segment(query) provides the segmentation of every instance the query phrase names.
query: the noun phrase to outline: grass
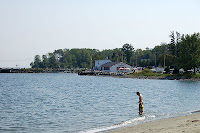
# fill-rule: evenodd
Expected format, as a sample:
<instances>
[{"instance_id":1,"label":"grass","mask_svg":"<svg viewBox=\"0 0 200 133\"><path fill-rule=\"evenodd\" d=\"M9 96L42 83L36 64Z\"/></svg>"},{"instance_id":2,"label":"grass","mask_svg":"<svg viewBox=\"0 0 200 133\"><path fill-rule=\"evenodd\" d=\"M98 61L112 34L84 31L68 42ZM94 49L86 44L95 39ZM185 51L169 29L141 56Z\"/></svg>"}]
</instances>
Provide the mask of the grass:
<instances>
[{"instance_id":1,"label":"grass","mask_svg":"<svg viewBox=\"0 0 200 133\"><path fill-rule=\"evenodd\" d=\"M144 69L144 70L138 73L133 73L129 75L140 76L163 76L163 74L161 73L155 73L153 72L149 69Z\"/></svg>"},{"instance_id":2,"label":"grass","mask_svg":"<svg viewBox=\"0 0 200 133\"><path fill-rule=\"evenodd\" d=\"M131 75L136 76L140 76L155 77L159 78L174 79L189 79L193 78L197 79L199 78L200 80L200 74L198 73L194 75L194 74L187 73L181 74L169 74L155 73L153 72L149 69L144 69L142 72L129 74L131 77Z\"/></svg>"}]
</instances>

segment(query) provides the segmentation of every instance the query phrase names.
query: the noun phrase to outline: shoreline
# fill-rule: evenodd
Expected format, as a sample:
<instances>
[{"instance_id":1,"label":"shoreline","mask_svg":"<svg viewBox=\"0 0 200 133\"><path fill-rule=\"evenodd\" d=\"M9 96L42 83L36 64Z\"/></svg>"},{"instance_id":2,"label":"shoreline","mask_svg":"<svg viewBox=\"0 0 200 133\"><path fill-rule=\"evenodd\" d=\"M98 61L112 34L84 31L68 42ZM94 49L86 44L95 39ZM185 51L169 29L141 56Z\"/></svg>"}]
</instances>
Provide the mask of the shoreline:
<instances>
[{"instance_id":1,"label":"shoreline","mask_svg":"<svg viewBox=\"0 0 200 133\"><path fill-rule=\"evenodd\" d=\"M27 69L23 68L25 69L1 69L0 67L0 73L74 73L79 75L88 76L102 76L107 77L124 78L141 79L147 79L164 80L175 80L196 81L200 81L200 75L196 77L195 77L191 75L164 75L166 74L160 75L147 75L149 76L143 75L130 75L126 73L116 73L104 72L84 71L77 71L71 70L71 71L63 69L56 69L54 70L50 69L46 70L40 69L30 69L32 68Z\"/></svg>"},{"instance_id":2,"label":"shoreline","mask_svg":"<svg viewBox=\"0 0 200 133\"><path fill-rule=\"evenodd\" d=\"M105 132L107 133L158 133L156 132L163 133L184 133L182 132L189 133L200 133L200 111L196 111L191 114L189 114L182 116L175 117L162 119L153 121L147 122L132 126L124 127L117 129L112 130L110 131Z\"/></svg>"},{"instance_id":3,"label":"shoreline","mask_svg":"<svg viewBox=\"0 0 200 133\"><path fill-rule=\"evenodd\" d=\"M152 76L136 75L128 75L126 74L122 75L118 75L112 74L114 75L109 74L111 75L86 75L89 76L97 76L110 77L121 78L125 78L140 79L147 79L162 80L173 80L188 81L200 81L200 78L194 77L175 77L174 75L170 76L164 76L166 75L160 76Z\"/></svg>"},{"instance_id":4,"label":"shoreline","mask_svg":"<svg viewBox=\"0 0 200 133\"><path fill-rule=\"evenodd\" d=\"M200 81L200 78L190 77L191 78L187 77L176 77L170 76L172 77L158 76L140 76L128 75L124 75L124 78L128 78L139 79L150 79L165 80L178 80L182 81L180 80L194 81Z\"/></svg>"}]
</instances>

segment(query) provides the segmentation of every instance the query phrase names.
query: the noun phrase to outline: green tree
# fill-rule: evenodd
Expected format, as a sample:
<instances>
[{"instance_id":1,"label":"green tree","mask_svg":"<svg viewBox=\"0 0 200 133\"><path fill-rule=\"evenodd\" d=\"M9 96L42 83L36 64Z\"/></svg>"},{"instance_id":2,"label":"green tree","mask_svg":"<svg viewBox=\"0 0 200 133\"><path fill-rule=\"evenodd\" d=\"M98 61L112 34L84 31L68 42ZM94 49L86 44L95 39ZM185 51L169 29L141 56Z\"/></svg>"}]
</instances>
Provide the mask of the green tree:
<instances>
[{"instance_id":1,"label":"green tree","mask_svg":"<svg viewBox=\"0 0 200 133\"><path fill-rule=\"evenodd\" d=\"M83 68L89 68L91 65L91 58L88 50L82 50L81 53L81 58L80 67Z\"/></svg>"},{"instance_id":2,"label":"green tree","mask_svg":"<svg viewBox=\"0 0 200 133\"><path fill-rule=\"evenodd\" d=\"M169 52L168 54L168 48L169 46L165 43L161 43L161 45L160 46L156 46L157 48L157 64L158 64L164 67L164 65L167 66L165 65L170 65L169 62L168 56Z\"/></svg>"},{"instance_id":3,"label":"green tree","mask_svg":"<svg viewBox=\"0 0 200 133\"><path fill-rule=\"evenodd\" d=\"M134 61L136 64L136 56L138 61L138 62L140 66L145 67L149 66L153 66L155 61L154 62L154 57L155 57L152 51L152 50L147 47L145 50L140 49L136 50L136 52L134 57Z\"/></svg>"},{"instance_id":4,"label":"green tree","mask_svg":"<svg viewBox=\"0 0 200 133\"><path fill-rule=\"evenodd\" d=\"M134 49L132 45L127 43L122 46L122 50L124 53L126 57L128 63L129 62L131 65L131 58L133 54Z\"/></svg>"},{"instance_id":5,"label":"green tree","mask_svg":"<svg viewBox=\"0 0 200 133\"><path fill-rule=\"evenodd\" d=\"M181 34L178 32L177 31L175 35L174 31L171 31L171 35L169 36L171 39L171 41L168 45L168 49L170 53L171 57L174 62L173 61L171 65L175 65L174 66L178 65L178 59L179 51L179 47L181 40Z\"/></svg>"},{"instance_id":6,"label":"green tree","mask_svg":"<svg viewBox=\"0 0 200 133\"><path fill-rule=\"evenodd\" d=\"M34 59L34 62L31 63L31 67L34 68L41 68L41 59L40 55L36 55Z\"/></svg>"},{"instance_id":7,"label":"green tree","mask_svg":"<svg viewBox=\"0 0 200 133\"><path fill-rule=\"evenodd\" d=\"M199 33L195 33L191 35L184 35L182 36L179 48L180 49L179 54L179 59L178 57L179 62L179 66L183 68L184 70L193 69L194 69L194 74L195 72L195 68L199 66L200 64L200 37Z\"/></svg>"},{"instance_id":8,"label":"green tree","mask_svg":"<svg viewBox=\"0 0 200 133\"><path fill-rule=\"evenodd\" d=\"M64 49L63 51L63 55L60 59L61 65L64 69L66 67L67 68L71 68L71 63L72 63L70 59L71 54L70 56L70 50L68 49Z\"/></svg>"},{"instance_id":9,"label":"green tree","mask_svg":"<svg viewBox=\"0 0 200 133\"><path fill-rule=\"evenodd\" d=\"M55 53L49 53L49 63L51 68L57 67L57 63L56 58L54 54Z\"/></svg>"},{"instance_id":10,"label":"green tree","mask_svg":"<svg viewBox=\"0 0 200 133\"><path fill-rule=\"evenodd\" d=\"M42 67L44 68L48 68L49 66L49 61L46 55L43 55L42 58Z\"/></svg>"},{"instance_id":11,"label":"green tree","mask_svg":"<svg viewBox=\"0 0 200 133\"><path fill-rule=\"evenodd\" d=\"M137 49L135 52L135 56L134 54L135 58L135 61L134 59L135 65L136 66L141 66L141 57L143 54L143 50L141 49Z\"/></svg>"},{"instance_id":12,"label":"green tree","mask_svg":"<svg viewBox=\"0 0 200 133\"><path fill-rule=\"evenodd\" d=\"M64 51L61 49L57 49L59 50L55 50L54 53L54 54L58 54L61 58L64 54Z\"/></svg>"},{"instance_id":13,"label":"green tree","mask_svg":"<svg viewBox=\"0 0 200 133\"><path fill-rule=\"evenodd\" d=\"M112 54L112 61L115 62L119 62L120 60L120 50L118 49L113 49Z\"/></svg>"},{"instance_id":14,"label":"green tree","mask_svg":"<svg viewBox=\"0 0 200 133\"><path fill-rule=\"evenodd\" d=\"M175 40L175 35L174 31L171 31L171 35L168 36L171 38L171 42L169 44L169 51L170 51L172 55L176 55L176 40L175 42L176 38Z\"/></svg>"}]
</instances>

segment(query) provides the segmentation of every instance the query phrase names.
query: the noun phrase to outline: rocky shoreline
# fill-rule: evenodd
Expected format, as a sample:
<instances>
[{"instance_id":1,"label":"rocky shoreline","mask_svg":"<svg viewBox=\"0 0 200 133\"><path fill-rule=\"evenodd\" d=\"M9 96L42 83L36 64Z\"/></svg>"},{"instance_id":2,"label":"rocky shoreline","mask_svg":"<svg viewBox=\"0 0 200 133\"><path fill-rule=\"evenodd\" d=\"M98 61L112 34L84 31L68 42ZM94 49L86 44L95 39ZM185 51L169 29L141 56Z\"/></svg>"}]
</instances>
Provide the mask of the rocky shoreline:
<instances>
[{"instance_id":1,"label":"rocky shoreline","mask_svg":"<svg viewBox=\"0 0 200 133\"><path fill-rule=\"evenodd\" d=\"M142 79L149 79L166 80L183 80L196 81L200 81L200 76L198 77L197 75L196 77L192 75L180 75L170 74L172 75L163 74L154 76L154 75L149 76L143 75L138 75L131 73L133 74L123 73L115 73L105 72L87 71L80 71L70 70L54 69L46 69L48 70L40 69L27 69L23 68L25 69L0 69L0 73L77 73L79 75L96 76L106 76L118 78L125 78Z\"/></svg>"},{"instance_id":2,"label":"rocky shoreline","mask_svg":"<svg viewBox=\"0 0 200 133\"><path fill-rule=\"evenodd\" d=\"M181 76L177 76L173 75L169 76L165 76L164 74L161 76L145 76L133 75L123 74L121 75L94 75L97 76L109 76L117 78L126 78L141 79L148 79L163 80L180 80L195 81L200 81L200 78L193 77Z\"/></svg>"},{"instance_id":3,"label":"rocky shoreline","mask_svg":"<svg viewBox=\"0 0 200 133\"><path fill-rule=\"evenodd\" d=\"M127 78L131 78L142 79L151 79L166 80L187 80L196 81L200 81L200 78L195 78L191 77L193 78L187 77L178 77L170 76L172 77L160 76L134 76L130 75L132 76L127 75L123 77Z\"/></svg>"}]
</instances>

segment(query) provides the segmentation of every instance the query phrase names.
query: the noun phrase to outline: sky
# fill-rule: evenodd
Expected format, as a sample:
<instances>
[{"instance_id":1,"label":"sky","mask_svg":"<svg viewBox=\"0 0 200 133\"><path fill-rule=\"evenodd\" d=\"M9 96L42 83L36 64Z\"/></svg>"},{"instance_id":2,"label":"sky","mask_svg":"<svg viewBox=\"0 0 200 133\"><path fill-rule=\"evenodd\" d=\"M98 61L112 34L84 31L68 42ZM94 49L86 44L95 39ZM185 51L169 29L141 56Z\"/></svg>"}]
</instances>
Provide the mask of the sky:
<instances>
[{"instance_id":1,"label":"sky","mask_svg":"<svg viewBox=\"0 0 200 133\"><path fill-rule=\"evenodd\" d=\"M154 47L163 43L169 43L170 41L169 34L170 36L171 31L177 31L183 34L192 34L196 32L200 32L200 19L199 15L200 11L200 0L119 0L0 0L0 68L11 67L15 67L26 68L30 67L30 63L34 61L35 54L41 56L58 49L87 48L97 49L101 50L108 49L121 48L125 43L129 43L136 49L154 48Z\"/></svg>"}]
</instances>

